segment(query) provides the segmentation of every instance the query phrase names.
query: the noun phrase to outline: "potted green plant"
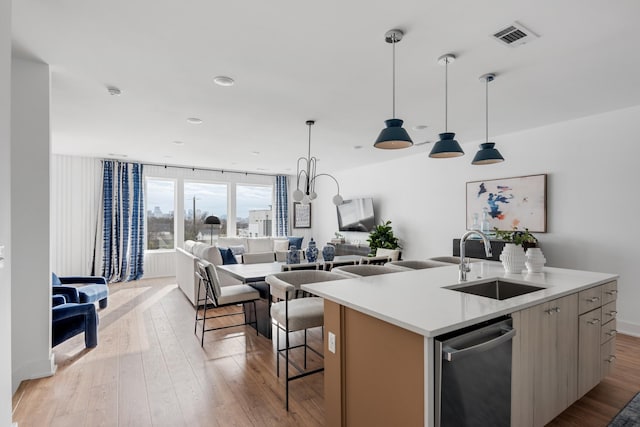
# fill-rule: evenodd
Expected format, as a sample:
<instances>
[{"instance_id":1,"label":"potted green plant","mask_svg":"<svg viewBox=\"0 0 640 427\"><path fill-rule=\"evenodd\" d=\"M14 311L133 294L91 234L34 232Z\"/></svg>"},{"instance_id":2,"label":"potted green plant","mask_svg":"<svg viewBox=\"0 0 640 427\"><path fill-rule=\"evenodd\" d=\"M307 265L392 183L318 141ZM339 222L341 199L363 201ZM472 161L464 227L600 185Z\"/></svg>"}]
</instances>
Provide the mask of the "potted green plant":
<instances>
[{"instance_id":1,"label":"potted green plant","mask_svg":"<svg viewBox=\"0 0 640 427\"><path fill-rule=\"evenodd\" d=\"M495 234L496 238L504 241L508 243L512 243L519 246L522 246L525 250L531 247L536 247L538 242L537 238L526 228L524 230L520 230L519 231L517 227L513 227L512 230L500 230L496 227L494 227Z\"/></svg>"},{"instance_id":2,"label":"potted green plant","mask_svg":"<svg viewBox=\"0 0 640 427\"><path fill-rule=\"evenodd\" d=\"M369 256L375 256L376 252L378 248L391 249L401 249L397 239L394 235L390 220L388 220L377 226L371 231L367 240L370 248L370 252Z\"/></svg>"}]
</instances>

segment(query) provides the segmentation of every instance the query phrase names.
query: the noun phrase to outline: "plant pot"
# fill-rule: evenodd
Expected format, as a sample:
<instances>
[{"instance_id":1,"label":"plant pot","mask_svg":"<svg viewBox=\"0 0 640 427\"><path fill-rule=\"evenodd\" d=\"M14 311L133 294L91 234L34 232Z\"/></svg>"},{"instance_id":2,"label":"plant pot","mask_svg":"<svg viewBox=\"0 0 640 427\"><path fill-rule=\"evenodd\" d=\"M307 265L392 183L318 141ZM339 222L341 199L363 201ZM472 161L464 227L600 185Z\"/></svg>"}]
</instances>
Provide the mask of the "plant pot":
<instances>
[{"instance_id":1,"label":"plant pot","mask_svg":"<svg viewBox=\"0 0 640 427\"><path fill-rule=\"evenodd\" d=\"M541 273L546 262L546 259L543 254L540 248L529 248L526 253L526 259L525 264L527 269L529 273Z\"/></svg>"},{"instance_id":2,"label":"plant pot","mask_svg":"<svg viewBox=\"0 0 640 427\"><path fill-rule=\"evenodd\" d=\"M524 250L521 246L510 243L506 243L500 256L500 259L504 267L506 273L511 274L521 274L525 266L526 257Z\"/></svg>"}]
</instances>

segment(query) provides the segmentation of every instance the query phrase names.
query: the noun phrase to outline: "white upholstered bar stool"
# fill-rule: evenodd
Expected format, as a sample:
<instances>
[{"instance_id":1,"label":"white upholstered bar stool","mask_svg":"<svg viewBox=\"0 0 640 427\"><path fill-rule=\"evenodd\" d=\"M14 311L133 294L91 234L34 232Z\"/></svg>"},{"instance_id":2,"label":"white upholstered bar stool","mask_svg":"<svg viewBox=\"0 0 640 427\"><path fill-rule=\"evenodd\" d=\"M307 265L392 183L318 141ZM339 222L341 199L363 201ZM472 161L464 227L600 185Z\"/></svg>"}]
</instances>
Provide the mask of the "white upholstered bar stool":
<instances>
[{"instance_id":1,"label":"white upholstered bar stool","mask_svg":"<svg viewBox=\"0 0 640 427\"><path fill-rule=\"evenodd\" d=\"M278 273L268 276L264 279L270 286L270 291L274 301L271 307L271 321L277 325L276 346L277 355L276 360L276 370L278 377L280 372L280 357L284 357L285 361L286 392L285 403L286 409L289 410L289 382L324 370L324 367L307 370L307 348L323 358L323 354L309 346L307 342L307 329L324 326L324 302L322 298L310 296L303 296L309 293L301 292L300 285L304 284L344 279L345 277L338 274L321 270L298 270ZM303 368L297 365L290 358L290 350L302 347L304 350ZM291 346L289 334L296 331L304 331L304 344ZM280 347L280 331L285 332L285 348ZM298 374L290 375L289 370L289 364L297 370Z\"/></svg>"},{"instance_id":2,"label":"white upholstered bar stool","mask_svg":"<svg viewBox=\"0 0 640 427\"><path fill-rule=\"evenodd\" d=\"M349 278L353 278L376 275L392 273L397 273L401 271L397 268L389 267L381 265L364 265L355 265L343 266L334 268L331 272L342 275Z\"/></svg>"}]
</instances>

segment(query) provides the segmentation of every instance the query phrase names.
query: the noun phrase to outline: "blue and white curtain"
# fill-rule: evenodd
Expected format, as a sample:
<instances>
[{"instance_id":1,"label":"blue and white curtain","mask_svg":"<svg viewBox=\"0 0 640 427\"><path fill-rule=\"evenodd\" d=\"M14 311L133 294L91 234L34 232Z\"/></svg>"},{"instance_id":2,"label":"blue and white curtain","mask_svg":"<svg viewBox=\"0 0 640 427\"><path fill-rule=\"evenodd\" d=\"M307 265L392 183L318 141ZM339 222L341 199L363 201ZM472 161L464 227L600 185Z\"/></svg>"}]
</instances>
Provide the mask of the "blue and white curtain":
<instances>
[{"instance_id":1,"label":"blue and white curtain","mask_svg":"<svg viewBox=\"0 0 640 427\"><path fill-rule=\"evenodd\" d=\"M102 223L102 258L101 275L107 278L110 283L123 281L138 280L143 276L144 242L144 201L142 172L144 167L138 163L128 163L110 160L103 160Z\"/></svg>"},{"instance_id":2,"label":"blue and white curtain","mask_svg":"<svg viewBox=\"0 0 640 427\"><path fill-rule=\"evenodd\" d=\"M276 176L276 186L275 190L276 194L275 210L276 222L276 236L287 236L289 232L289 228L288 197L288 176L284 175Z\"/></svg>"}]
</instances>

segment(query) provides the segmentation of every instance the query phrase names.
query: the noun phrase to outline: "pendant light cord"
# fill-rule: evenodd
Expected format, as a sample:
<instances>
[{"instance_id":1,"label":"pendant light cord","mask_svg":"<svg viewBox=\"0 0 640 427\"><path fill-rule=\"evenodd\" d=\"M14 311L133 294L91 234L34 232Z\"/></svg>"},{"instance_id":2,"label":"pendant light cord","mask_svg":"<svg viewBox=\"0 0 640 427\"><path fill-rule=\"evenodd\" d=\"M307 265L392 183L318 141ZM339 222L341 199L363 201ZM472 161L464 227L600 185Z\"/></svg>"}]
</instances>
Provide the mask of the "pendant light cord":
<instances>
[{"instance_id":1,"label":"pendant light cord","mask_svg":"<svg viewBox=\"0 0 640 427\"><path fill-rule=\"evenodd\" d=\"M489 120L488 122L489 114L489 110L488 91L488 87L489 79L488 77L485 79L486 83L486 92L485 96L486 102L485 108L486 106L486 142L488 142L488 126Z\"/></svg>"},{"instance_id":2,"label":"pendant light cord","mask_svg":"<svg viewBox=\"0 0 640 427\"><path fill-rule=\"evenodd\" d=\"M448 65L449 61L447 57L445 60L445 132L449 131L448 130Z\"/></svg>"},{"instance_id":3,"label":"pendant light cord","mask_svg":"<svg viewBox=\"0 0 640 427\"><path fill-rule=\"evenodd\" d=\"M393 36L392 45L392 68L393 66L392 73L392 116L395 120L396 116L395 109L395 102L396 90L395 86L396 72L396 68L395 64L396 60L395 45L397 41L395 35Z\"/></svg>"}]
</instances>

